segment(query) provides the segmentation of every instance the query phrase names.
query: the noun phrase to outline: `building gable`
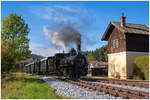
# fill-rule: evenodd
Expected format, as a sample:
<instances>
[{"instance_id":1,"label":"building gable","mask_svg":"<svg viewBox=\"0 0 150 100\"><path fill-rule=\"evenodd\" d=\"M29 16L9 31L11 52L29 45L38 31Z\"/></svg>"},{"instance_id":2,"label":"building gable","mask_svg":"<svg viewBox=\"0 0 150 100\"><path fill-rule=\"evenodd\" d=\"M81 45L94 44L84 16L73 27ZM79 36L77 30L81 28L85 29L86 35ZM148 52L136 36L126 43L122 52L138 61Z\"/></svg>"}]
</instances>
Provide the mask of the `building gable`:
<instances>
[{"instance_id":1,"label":"building gable","mask_svg":"<svg viewBox=\"0 0 150 100\"><path fill-rule=\"evenodd\" d=\"M108 40L108 53L111 53L122 52L126 50L126 41L125 34L118 29L116 28L114 28L111 33Z\"/></svg>"}]
</instances>

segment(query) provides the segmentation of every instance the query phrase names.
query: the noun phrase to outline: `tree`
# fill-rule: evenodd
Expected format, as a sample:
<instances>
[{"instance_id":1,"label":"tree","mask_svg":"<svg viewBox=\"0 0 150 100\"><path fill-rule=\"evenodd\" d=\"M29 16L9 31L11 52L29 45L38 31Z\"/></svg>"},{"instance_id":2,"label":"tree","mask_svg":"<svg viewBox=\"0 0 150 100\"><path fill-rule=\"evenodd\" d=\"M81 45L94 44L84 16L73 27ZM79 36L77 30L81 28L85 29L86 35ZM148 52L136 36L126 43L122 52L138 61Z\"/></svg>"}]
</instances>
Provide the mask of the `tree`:
<instances>
[{"instance_id":1,"label":"tree","mask_svg":"<svg viewBox=\"0 0 150 100\"><path fill-rule=\"evenodd\" d=\"M88 51L87 53L87 57L88 61L96 60L99 61L108 61L107 50L107 45L103 46L102 47L97 49L94 51Z\"/></svg>"},{"instance_id":2,"label":"tree","mask_svg":"<svg viewBox=\"0 0 150 100\"><path fill-rule=\"evenodd\" d=\"M19 61L23 60L28 56L30 55L31 51L29 49L29 41L28 37L27 37L30 30L27 23L26 25L25 22L20 15L14 14L16 13L13 13L9 14L9 15L4 18L6 19L2 19L2 25L1 36L2 42L1 40L2 47L1 45L2 49L2 71L9 71L12 67L13 66L18 63L19 63Z\"/></svg>"},{"instance_id":3,"label":"tree","mask_svg":"<svg viewBox=\"0 0 150 100\"><path fill-rule=\"evenodd\" d=\"M94 58L92 52L87 52L87 56L86 57L88 61L92 61L96 59Z\"/></svg>"},{"instance_id":4,"label":"tree","mask_svg":"<svg viewBox=\"0 0 150 100\"><path fill-rule=\"evenodd\" d=\"M106 46L102 46L99 50L100 55L99 53L100 56L100 61L108 61L107 50L107 45L104 45Z\"/></svg>"}]
</instances>

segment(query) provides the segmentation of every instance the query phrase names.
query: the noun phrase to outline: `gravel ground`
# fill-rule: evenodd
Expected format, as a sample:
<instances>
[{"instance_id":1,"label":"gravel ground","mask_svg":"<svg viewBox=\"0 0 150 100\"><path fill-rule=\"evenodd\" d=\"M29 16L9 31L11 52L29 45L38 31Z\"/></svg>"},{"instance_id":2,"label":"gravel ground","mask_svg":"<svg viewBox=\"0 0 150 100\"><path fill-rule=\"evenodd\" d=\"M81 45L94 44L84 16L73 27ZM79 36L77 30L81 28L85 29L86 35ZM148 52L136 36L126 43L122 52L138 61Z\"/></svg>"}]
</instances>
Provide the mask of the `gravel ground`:
<instances>
[{"instance_id":1,"label":"gravel ground","mask_svg":"<svg viewBox=\"0 0 150 100\"><path fill-rule=\"evenodd\" d=\"M149 92L149 88L138 87L132 86L122 85L109 83L97 82L92 82L95 83L105 85L110 85L115 87L126 88L134 90L138 90L146 92ZM90 81L89 80L89 82L90 82Z\"/></svg>"},{"instance_id":2,"label":"gravel ground","mask_svg":"<svg viewBox=\"0 0 150 100\"><path fill-rule=\"evenodd\" d=\"M56 93L61 94L59 95L70 97L74 99L121 99L121 97L115 97L111 95L107 94L102 93L104 92L95 91L85 88L79 86L66 82L56 79L49 77L41 77L46 83L50 84L51 88L52 88L56 89Z\"/></svg>"}]
</instances>

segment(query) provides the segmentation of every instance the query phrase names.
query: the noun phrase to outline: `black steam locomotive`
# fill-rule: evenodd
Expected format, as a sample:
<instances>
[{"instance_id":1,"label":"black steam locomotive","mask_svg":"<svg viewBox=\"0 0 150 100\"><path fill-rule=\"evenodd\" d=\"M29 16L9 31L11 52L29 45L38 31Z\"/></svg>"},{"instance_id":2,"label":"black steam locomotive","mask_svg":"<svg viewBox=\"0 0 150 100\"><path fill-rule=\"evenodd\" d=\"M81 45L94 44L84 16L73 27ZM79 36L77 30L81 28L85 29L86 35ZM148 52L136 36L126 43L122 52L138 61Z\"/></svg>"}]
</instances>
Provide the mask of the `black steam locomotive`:
<instances>
[{"instance_id":1,"label":"black steam locomotive","mask_svg":"<svg viewBox=\"0 0 150 100\"><path fill-rule=\"evenodd\" d=\"M54 55L56 56L53 56L43 59L38 62L34 62L26 65L26 72L29 73L43 75L57 75L69 77L76 78L80 78L78 77L87 75L88 71L88 65L87 61L85 57L81 52L80 49L80 45L78 45L78 49L76 52L76 50L72 48L69 53L58 53Z\"/></svg>"}]
</instances>

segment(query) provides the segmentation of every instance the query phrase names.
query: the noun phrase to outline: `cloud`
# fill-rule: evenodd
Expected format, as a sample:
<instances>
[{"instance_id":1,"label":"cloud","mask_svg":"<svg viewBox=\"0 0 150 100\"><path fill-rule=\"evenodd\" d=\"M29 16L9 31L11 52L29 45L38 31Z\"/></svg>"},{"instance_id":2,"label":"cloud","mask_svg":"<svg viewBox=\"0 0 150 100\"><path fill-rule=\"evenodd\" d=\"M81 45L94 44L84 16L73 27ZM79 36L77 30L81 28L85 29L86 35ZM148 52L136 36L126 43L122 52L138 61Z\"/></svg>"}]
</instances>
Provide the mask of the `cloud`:
<instances>
[{"instance_id":1,"label":"cloud","mask_svg":"<svg viewBox=\"0 0 150 100\"><path fill-rule=\"evenodd\" d=\"M78 8L76 7L69 7L60 6L56 7L59 8L69 12L77 12L78 10Z\"/></svg>"},{"instance_id":2,"label":"cloud","mask_svg":"<svg viewBox=\"0 0 150 100\"><path fill-rule=\"evenodd\" d=\"M97 41L97 40L93 38L95 38L95 34L94 33L92 34L90 33L93 27L93 22L95 22L95 19L90 15L88 10L85 8L77 7L73 7L65 6L66 5L62 6L40 7L40 8L36 10L35 8L34 13L35 14L36 14L42 18L42 19L47 20L48 23L49 21L49 24L43 26L43 33L44 33L47 40L51 39L52 44L57 42L53 40L57 40L58 38L53 39L50 37L54 37L55 34L56 38L58 34L60 29L64 28L62 27L70 26L72 27L81 33L81 38L82 44L80 45L88 47L94 47L94 46ZM65 47L65 43L61 41L57 41L58 46L63 45L62 47ZM51 33L53 34L50 34Z\"/></svg>"},{"instance_id":3,"label":"cloud","mask_svg":"<svg viewBox=\"0 0 150 100\"><path fill-rule=\"evenodd\" d=\"M46 7L41 7L37 9L32 10L31 12L46 20L48 20L51 25L52 23L55 27L56 24L60 26L66 24L64 25L68 24L73 25L77 27L77 26L80 27L84 25L80 25L84 23L85 24L86 22L86 25L88 20L89 22L88 12L86 8L76 7L60 6L48 7L48 6Z\"/></svg>"},{"instance_id":4,"label":"cloud","mask_svg":"<svg viewBox=\"0 0 150 100\"><path fill-rule=\"evenodd\" d=\"M55 47L43 44L35 43L30 43L30 49L34 55L35 54L40 55L46 57L53 56L54 54L59 52L60 51L56 48Z\"/></svg>"}]
</instances>

